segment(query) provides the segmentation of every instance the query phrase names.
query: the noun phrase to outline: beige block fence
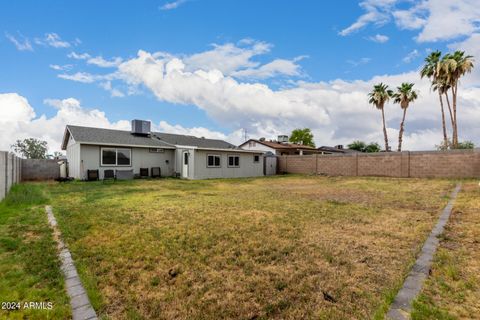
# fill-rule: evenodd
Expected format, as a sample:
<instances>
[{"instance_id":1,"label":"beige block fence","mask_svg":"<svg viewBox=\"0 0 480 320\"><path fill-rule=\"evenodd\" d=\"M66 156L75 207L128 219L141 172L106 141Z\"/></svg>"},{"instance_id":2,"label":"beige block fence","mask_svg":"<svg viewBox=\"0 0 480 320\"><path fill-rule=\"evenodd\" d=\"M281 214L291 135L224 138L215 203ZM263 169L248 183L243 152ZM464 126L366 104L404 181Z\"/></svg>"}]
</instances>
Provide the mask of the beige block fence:
<instances>
[{"instance_id":1,"label":"beige block fence","mask_svg":"<svg viewBox=\"0 0 480 320\"><path fill-rule=\"evenodd\" d=\"M328 155L282 156L278 157L278 173L295 173L340 176L382 176L386 177L445 178L480 178L480 148L471 150L433 151L424 151L376 153L332 154Z\"/></svg>"}]
</instances>

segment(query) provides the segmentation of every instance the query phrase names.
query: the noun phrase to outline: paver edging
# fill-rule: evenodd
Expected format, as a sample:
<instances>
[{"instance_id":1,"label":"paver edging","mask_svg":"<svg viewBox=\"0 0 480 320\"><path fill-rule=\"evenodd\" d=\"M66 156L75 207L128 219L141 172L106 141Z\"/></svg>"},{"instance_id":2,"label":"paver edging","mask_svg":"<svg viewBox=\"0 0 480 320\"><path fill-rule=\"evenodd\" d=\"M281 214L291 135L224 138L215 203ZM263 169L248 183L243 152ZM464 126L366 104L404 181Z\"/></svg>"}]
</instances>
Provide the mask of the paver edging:
<instances>
[{"instance_id":1,"label":"paver edging","mask_svg":"<svg viewBox=\"0 0 480 320\"><path fill-rule=\"evenodd\" d=\"M82 284L74 263L70 252L61 238L61 233L51 207L48 204L45 208L49 223L53 231L54 240L56 241L59 253L58 253L61 263L61 267L65 280L65 286L69 297L72 310L72 316L73 320L94 320L98 319L94 309L91 304L87 294Z\"/></svg>"},{"instance_id":2,"label":"paver edging","mask_svg":"<svg viewBox=\"0 0 480 320\"><path fill-rule=\"evenodd\" d=\"M459 183L452 192L448 203L443 210L436 224L425 242L419 255L409 274L405 280L401 289L400 289L391 305L386 317L387 319L398 320L404 320L409 319L413 301L421 291L424 282L429 275L431 265L432 265L433 258L440 241L438 237L444 230L444 228L449 219L453 206L455 200L461 188L461 184Z\"/></svg>"}]
</instances>

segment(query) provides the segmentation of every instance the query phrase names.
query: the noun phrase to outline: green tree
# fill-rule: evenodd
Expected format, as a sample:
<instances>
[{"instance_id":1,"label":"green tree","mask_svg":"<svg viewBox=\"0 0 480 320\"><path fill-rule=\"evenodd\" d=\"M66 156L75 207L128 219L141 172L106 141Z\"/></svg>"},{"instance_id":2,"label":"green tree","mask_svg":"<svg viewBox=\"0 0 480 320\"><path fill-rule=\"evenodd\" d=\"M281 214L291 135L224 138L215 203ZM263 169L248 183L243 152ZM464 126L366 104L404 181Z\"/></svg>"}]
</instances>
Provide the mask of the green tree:
<instances>
[{"instance_id":1,"label":"green tree","mask_svg":"<svg viewBox=\"0 0 480 320\"><path fill-rule=\"evenodd\" d=\"M294 129L291 134L289 140L289 141L293 143L302 144L308 146L315 147L315 144L313 140L314 136L309 128L305 128L303 129Z\"/></svg>"},{"instance_id":2,"label":"green tree","mask_svg":"<svg viewBox=\"0 0 480 320\"><path fill-rule=\"evenodd\" d=\"M362 141L358 140L356 140L349 144L347 145L348 149L354 150L362 152L364 152L366 148L366 143Z\"/></svg>"},{"instance_id":3,"label":"green tree","mask_svg":"<svg viewBox=\"0 0 480 320\"><path fill-rule=\"evenodd\" d=\"M402 140L403 136L405 119L407 110L410 104L411 103L418 98L418 93L413 89L414 83L402 83L401 86L397 87L397 91L393 94L394 102L400 104L403 111L403 115L402 120L400 124L399 137L398 147L397 151L400 152L402 147Z\"/></svg>"},{"instance_id":4,"label":"green tree","mask_svg":"<svg viewBox=\"0 0 480 320\"><path fill-rule=\"evenodd\" d=\"M377 109L381 110L382 114L383 131L384 135L385 143L385 151L389 151L387 131L386 129L384 107L385 103L389 101L393 94L392 90L388 89L388 85L382 83L378 83L380 84L375 85L372 91L368 94L369 98L369 103L374 105Z\"/></svg>"},{"instance_id":5,"label":"green tree","mask_svg":"<svg viewBox=\"0 0 480 320\"><path fill-rule=\"evenodd\" d=\"M443 145L448 147L448 137L445 118L445 114L443 102L442 95L446 95L447 90L446 83L443 79L437 77L438 72L436 71L439 69L440 65L441 52L437 50L425 58L425 64L422 68L420 74L421 74L421 78L426 77L430 79L432 83L433 90L438 92L441 110L443 137L444 140ZM448 102L448 95L447 100Z\"/></svg>"},{"instance_id":6,"label":"green tree","mask_svg":"<svg viewBox=\"0 0 480 320\"><path fill-rule=\"evenodd\" d=\"M347 145L349 149L358 151L370 153L371 152L379 152L381 151L381 147L378 143L374 142L367 144L364 142L359 140L357 140L348 145Z\"/></svg>"},{"instance_id":7,"label":"green tree","mask_svg":"<svg viewBox=\"0 0 480 320\"><path fill-rule=\"evenodd\" d=\"M378 143L374 142L372 142L365 147L365 151L364 152L370 153L379 152L381 151L381 147Z\"/></svg>"},{"instance_id":8,"label":"green tree","mask_svg":"<svg viewBox=\"0 0 480 320\"><path fill-rule=\"evenodd\" d=\"M443 143L439 144L441 145L436 145L437 150L441 150L445 151L449 149L474 149L475 147L474 143L471 141L465 140L467 141L459 142L456 147L454 147L452 142L449 140L446 145Z\"/></svg>"},{"instance_id":9,"label":"green tree","mask_svg":"<svg viewBox=\"0 0 480 320\"><path fill-rule=\"evenodd\" d=\"M459 142L456 147L456 149L474 149L475 146L473 142L466 140L468 141Z\"/></svg>"},{"instance_id":10,"label":"green tree","mask_svg":"<svg viewBox=\"0 0 480 320\"><path fill-rule=\"evenodd\" d=\"M456 51L452 54L447 54L443 57L438 69L437 70L437 77L444 79L450 87L452 98L451 116L453 125L452 142L453 148L458 148L458 134L457 111L458 84L461 77L472 71L474 67L473 62L473 56L465 55L465 51Z\"/></svg>"},{"instance_id":11,"label":"green tree","mask_svg":"<svg viewBox=\"0 0 480 320\"><path fill-rule=\"evenodd\" d=\"M11 146L14 152L28 159L47 159L47 143L48 142L33 138L28 138L23 140L17 140L16 143Z\"/></svg>"}]
</instances>

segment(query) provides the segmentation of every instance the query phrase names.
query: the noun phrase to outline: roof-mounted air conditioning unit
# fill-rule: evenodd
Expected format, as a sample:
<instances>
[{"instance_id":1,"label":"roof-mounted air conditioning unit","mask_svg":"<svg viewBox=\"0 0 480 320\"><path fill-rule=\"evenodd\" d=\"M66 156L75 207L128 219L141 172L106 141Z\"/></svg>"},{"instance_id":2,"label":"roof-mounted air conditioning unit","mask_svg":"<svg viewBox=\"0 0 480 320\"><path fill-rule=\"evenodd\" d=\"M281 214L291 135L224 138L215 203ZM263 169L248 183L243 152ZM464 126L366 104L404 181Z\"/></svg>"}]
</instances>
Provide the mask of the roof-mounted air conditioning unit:
<instances>
[{"instance_id":1,"label":"roof-mounted air conditioning unit","mask_svg":"<svg viewBox=\"0 0 480 320\"><path fill-rule=\"evenodd\" d=\"M151 131L151 121L139 120L136 119L131 121L132 128L131 133L137 135L149 135Z\"/></svg>"}]
</instances>

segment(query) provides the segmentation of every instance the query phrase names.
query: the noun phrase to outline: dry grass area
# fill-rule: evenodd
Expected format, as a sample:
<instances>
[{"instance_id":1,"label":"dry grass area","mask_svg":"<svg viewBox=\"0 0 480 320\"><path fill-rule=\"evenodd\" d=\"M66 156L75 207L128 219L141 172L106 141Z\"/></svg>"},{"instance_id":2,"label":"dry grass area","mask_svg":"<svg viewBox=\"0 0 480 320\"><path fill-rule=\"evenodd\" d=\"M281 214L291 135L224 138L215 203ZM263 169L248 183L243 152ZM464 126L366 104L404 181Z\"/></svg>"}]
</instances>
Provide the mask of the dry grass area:
<instances>
[{"instance_id":1,"label":"dry grass area","mask_svg":"<svg viewBox=\"0 0 480 320\"><path fill-rule=\"evenodd\" d=\"M412 315L414 319L480 319L480 188L477 181L464 184L455 204L450 220L442 237L441 245L436 253L431 276L426 283L421 294L414 305L414 311Z\"/></svg>"},{"instance_id":2,"label":"dry grass area","mask_svg":"<svg viewBox=\"0 0 480 320\"><path fill-rule=\"evenodd\" d=\"M381 318L436 220L454 185L450 180L435 180L375 178L338 178L295 176L283 176L267 178L195 181L186 181L170 179L107 183L76 183L48 186L56 216L97 312L105 318L122 319L346 319Z\"/></svg>"}]
</instances>

